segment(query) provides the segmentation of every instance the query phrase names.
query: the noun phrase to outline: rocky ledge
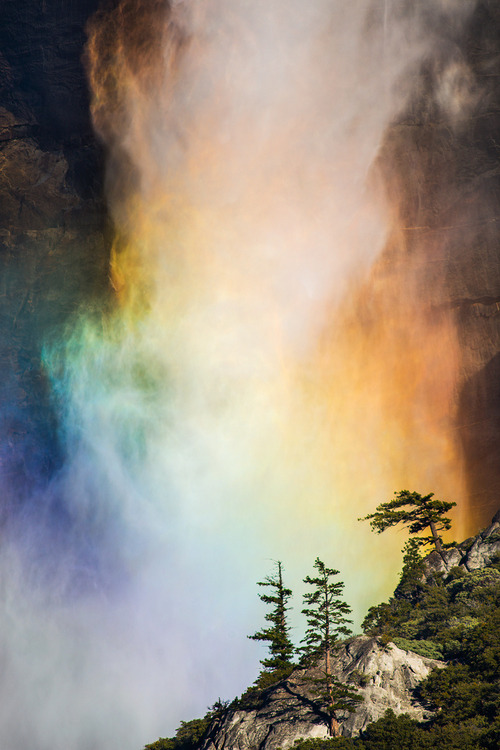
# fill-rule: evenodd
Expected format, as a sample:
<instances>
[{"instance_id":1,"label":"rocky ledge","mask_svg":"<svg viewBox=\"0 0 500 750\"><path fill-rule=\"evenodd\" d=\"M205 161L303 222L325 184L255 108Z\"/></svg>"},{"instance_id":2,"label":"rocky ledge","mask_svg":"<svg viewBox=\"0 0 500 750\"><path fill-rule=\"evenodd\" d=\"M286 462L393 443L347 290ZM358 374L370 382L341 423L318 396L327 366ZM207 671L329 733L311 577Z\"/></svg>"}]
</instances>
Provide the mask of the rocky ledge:
<instances>
[{"instance_id":1,"label":"rocky ledge","mask_svg":"<svg viewBox=\"0 0 500 750\"><path fill-rule=\"evenodd\" d=\"M318 707L311 690L314 679L320 676L320 665L312 670L295 669L290 677L262 691L249 691L239 700L234 702L213 721L200 750L288 750L298 739L328 738L327 718ZM375 637L357 636L341 644L332 664L334 678L356 690L361 700L355 711L339 717L341 734L347 737L356 736L369 724L380 719L389 708L396 714L406 714L419 721L430 717L415 699L415 689L434 667L445 666L444 662L424 657L408 650L403 650L392 643L385 645ZM425 577L428 581L455 568L468 572L491 566L500 556L500 510L489 526L477 535L443 552L442 557L434 550L425 559Z\"/></svg>"},{"instance_id":2,"label":"rocky ledge","mask_svg":"<svg viewBox=\"0 0 500 750\"><path fill-rule=\"evenodd\" d=\"M307 671L298 669L287 679L269 688L259 695L253 707L230 707L221 718L215 719L201 750L274 750L291 748L297 739L328 738L326 718L314 704L309 687L317 669ZM332 668L336 678L358 690L361 701L356 710L341 721L341 733L345 736L352 736L383 715L389 707L396 713L406 713L418 720L425 718L425 711L413 700L413 692L418 683L426 677L432 668L443 663L399 649L393 644L384 647L375 639L363 635L343 643L337 654Z\"/></svg>"},{"instance_id":3,"label":"rocky ledge","mask_svg":"<svg viewBox=\"0 0 500 750\"><path fill-rule=\"evenodd\" d=\"M470 538L450 549L444 550L442 556L436 551L431 552L425 559L426 570L425 574L426 578L430 578L440 573L447 573L453 568L459 567L468 572L489 566L495 557L500 556L500 509L494 516L490 525L476 536Z\"/></svg>"}]
</instances>

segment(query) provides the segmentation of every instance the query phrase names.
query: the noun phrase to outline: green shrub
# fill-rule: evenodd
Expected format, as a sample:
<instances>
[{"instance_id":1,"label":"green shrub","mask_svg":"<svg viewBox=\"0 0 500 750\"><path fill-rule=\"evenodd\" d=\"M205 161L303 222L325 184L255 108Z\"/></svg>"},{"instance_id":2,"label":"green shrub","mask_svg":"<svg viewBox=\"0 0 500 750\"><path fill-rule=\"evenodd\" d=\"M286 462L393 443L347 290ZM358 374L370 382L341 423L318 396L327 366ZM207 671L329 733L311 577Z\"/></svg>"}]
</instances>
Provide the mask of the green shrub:
<instances>
[{"instance_id":1,"label":"green shrub","mask_svg":"<svg viewBox=\"0 0 500 750\"><path fill-rule=\"evenodd\" d=\"M411 651L429 659L437 659L439 660L443 658L443 645L429 640L410 640L403 638L395 637L394 640L395 645L406 651Z\"/></svg>"}]
</instances>

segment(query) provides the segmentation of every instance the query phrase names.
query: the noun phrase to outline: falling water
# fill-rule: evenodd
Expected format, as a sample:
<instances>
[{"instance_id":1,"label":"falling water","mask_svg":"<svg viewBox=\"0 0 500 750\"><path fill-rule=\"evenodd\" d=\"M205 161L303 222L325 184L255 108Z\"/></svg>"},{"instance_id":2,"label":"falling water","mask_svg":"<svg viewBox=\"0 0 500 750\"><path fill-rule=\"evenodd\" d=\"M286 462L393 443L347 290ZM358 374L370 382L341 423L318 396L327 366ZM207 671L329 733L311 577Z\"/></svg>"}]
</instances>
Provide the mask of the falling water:
<instances>
[{"instance_id":1,"label":"falling water","mask_svg":"<svg viewBox=\"0 0 500 750\"><path fill-rule=\"evenodd\" d=\"M420 64L435 43L430 16L462 24L474 3L378 4L373 2L198 0L171 3L124 0L116 8L98 13L91 25L87 55L94 125L108 153L107 192L116 230L110 272L113 295L105 309L84 307L63 334L46 342L44 360L60 422L66 462L44 494L60 502L65 524L47 540L44 526L13 534L2 552L7 623L4 636L5 674L0 735L8 746L50 748L138 747L206 708L218 695L232 697L256 677L260 647L245 639L261 622L253 583L268 571L270 559L281 559L297 595L316 555L341 570L357 619L393 585L404 538L391 537L383 545L355 520L404 486L463 500L463 478L452 426L458 364L456 331L448 314L420 304L425 273L405 251L405 231L391 197L387 129L405 107Z\"/></svg>"}]
</instances>

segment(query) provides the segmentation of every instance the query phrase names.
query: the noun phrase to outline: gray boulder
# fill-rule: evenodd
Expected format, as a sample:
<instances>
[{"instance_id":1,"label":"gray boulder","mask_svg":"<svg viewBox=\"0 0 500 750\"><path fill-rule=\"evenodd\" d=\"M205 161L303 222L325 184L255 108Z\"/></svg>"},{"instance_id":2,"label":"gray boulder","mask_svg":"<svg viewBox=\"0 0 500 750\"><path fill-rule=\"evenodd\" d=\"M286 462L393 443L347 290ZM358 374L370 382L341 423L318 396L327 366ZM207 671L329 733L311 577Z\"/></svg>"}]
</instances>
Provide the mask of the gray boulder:
<instances>
[{"instance_id":1,"label":"gray boulder","mask_svg":"<svg viewBox=\"0 0 500 750\"><path fill-rule=\"evenodd\" d=\"M453 567L458 567L468 571L478 570L491 564L492 560L500 554L500 510L493 518L491 524L476 536L466 540L455 547L443 552L444 559L435 551L431 552L425 559L425 576L427 580L437 573L448 573Z\"/></svg>"}]
</instances>

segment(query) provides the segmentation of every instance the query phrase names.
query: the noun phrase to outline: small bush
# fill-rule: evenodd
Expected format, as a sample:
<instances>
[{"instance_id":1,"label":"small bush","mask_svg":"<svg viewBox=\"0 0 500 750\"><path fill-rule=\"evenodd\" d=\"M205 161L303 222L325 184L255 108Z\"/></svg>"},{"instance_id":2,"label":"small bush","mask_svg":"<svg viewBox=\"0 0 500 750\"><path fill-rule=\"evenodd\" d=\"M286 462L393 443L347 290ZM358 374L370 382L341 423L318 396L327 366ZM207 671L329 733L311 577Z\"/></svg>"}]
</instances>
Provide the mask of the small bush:
<instances>
[{"instance_id":1,"label":"small bush","mask_svg":"<svg viewBox=\"0 0 500 750\"><path fill-rule=\"evenodd\" d=\"M404 650L413 652L425 658L441 660L443 657L443 645L430 640L410 640L403 638L395 637L394 640L395 645Z\"/></svg>"}]
</instances>

